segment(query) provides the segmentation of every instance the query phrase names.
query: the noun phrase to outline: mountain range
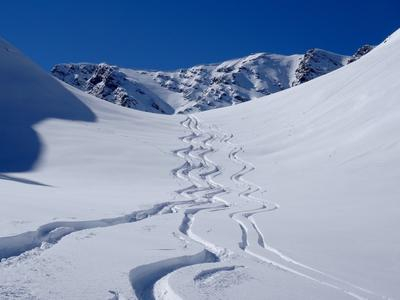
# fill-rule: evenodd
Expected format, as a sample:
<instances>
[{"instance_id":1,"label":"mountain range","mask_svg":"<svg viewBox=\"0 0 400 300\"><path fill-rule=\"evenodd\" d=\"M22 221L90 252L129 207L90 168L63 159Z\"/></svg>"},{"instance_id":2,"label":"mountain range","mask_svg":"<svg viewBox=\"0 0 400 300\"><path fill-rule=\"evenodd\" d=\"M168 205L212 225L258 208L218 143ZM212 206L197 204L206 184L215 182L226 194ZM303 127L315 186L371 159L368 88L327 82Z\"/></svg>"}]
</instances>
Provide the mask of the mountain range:
<instances>
[{"instance_id":1,"label":"mountain range","mask_svg":"<svg viewBox=\"0 0 400 300\"><path fill-rule=\"evenodd\" d=\"M259 98L306 82L335 70L356 60L373 49L371 45L364 45L351 56L340 55L320 49L311 49L302 55L283 55L263 53L259 53L215 64L198 65L187 69L181 69L174 71L148 71L123 68L102 63L98 64L80 63L58 64L52 68L51 73L57 78L71 85L97 97L122 106L143 111L166 114L187 113L229 106Z\"/></svg>"}]
</instances>

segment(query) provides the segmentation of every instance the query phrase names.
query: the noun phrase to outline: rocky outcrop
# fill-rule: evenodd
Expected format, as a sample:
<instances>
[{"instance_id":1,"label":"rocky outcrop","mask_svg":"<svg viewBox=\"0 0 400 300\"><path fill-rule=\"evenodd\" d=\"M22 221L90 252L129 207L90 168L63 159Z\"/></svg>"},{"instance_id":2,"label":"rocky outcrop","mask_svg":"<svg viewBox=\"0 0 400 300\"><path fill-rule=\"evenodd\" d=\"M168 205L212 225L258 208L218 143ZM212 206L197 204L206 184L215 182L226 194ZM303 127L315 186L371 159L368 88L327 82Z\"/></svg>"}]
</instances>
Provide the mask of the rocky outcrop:
<instances>
[{"instance_id":1,"label":"rocky outcrop","mask_svg":"<svg viewBox=\"0 0 400 300\"><path fill-rule=\"evenodd\" d=\"M298 67L295 72L296 79L293 81L292 86L295 86L313 79L333 71L347 64L348 58L349 57L340 55L334 53L319 49L309 49L303 57Z\"/></svg>"},{"instance_id":2,"label":"rocky outcrop","mask_svg":"<svg viewBox=\"0 0 400 300\"><path fill-rule=\"evenodd\" d=\"M121 106L151 112L168 113L157 104L157 99L151 99L151 97L144 97L145 92L140 89L140 85L136 82L127 79L126 75L120 71L118 67L109 65L104 63L98 64L88 64L64 64L56 65L51 71L54 76L63 81L101 99L114 103Z\"/></svg>"},{"instance_id":3,"label":"rocky outcrop","mask_svg":"<svg viewBox=\"0 0 400 300\"><path fill-rule=\"evenodd\" d=\"M374 49L374 46L366 44L359 48L352 56L349 60L348 63L349 63L353 62L357 60Z\"/></svg>"}]
</instances>

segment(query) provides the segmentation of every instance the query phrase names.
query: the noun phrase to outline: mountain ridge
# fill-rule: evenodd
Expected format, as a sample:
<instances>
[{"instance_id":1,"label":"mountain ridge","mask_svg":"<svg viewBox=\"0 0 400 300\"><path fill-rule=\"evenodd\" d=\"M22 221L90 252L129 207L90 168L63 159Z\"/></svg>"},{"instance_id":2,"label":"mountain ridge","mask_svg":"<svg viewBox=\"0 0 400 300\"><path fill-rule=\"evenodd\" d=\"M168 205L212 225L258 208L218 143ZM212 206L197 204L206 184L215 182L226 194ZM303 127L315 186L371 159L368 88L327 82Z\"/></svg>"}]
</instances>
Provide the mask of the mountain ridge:
<instances>
[{"instance_id":1,"label":"mountain ridge","mask_svg":"<svg viewBox=\"0 0 400 300\"><path fill-rule=\"evenodd\" d=\"M166 114L187 113L200 111L229 106L255 99L293 87L333 71L356 60L372 50L373 46L365 45L356 51L353 56L347 56L316 48L312 48L304 54L282 55L263 52L253 54L240 58L228 60L220 63L202 64L170 71L141 70L129 69L103 63L98 64L86 63L72 63L55 65L51 72L55 77L69 84L101 99L126 107L143 111Z\"/></svg>"}]
</instances>

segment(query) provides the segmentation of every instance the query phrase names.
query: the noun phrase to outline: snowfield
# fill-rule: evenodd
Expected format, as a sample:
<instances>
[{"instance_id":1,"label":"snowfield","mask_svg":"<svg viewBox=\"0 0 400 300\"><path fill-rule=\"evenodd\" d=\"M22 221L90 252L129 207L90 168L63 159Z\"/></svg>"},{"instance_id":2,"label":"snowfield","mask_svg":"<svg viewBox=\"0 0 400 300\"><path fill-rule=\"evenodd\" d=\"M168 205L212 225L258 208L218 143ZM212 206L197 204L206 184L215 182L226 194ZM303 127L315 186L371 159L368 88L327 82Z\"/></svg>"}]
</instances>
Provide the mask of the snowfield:
<instances>
[{"instance_id":1,"label":"snowfield","mask_svg":"<svg viewBox=\"0 0 400 300\"><path fill-rule=\"evenodd\" d=\"M41 70L5 41L0 40L0 141L0 299L354 299L400 299L400 205L399 201L400 155L400 29L380 45L357 61L302 85L239 105L188 115L153 114L125 108L98 99L55 79Z\"/></svg>"}]
</instances>

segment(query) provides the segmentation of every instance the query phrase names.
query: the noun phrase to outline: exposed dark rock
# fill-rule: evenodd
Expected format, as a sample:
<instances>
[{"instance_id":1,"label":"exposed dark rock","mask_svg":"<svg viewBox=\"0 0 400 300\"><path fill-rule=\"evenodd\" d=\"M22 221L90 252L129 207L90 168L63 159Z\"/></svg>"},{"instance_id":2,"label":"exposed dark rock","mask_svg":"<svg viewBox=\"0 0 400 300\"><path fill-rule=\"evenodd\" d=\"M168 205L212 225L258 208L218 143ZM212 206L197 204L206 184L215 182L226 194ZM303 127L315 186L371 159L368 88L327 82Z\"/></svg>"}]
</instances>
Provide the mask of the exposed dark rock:
<instances>
[{"instance_id":1,"label":"exposed dark rock","mask_svg":"<svg viewBox=\"0 0 400 300\"><path fill-rule=\"evenodd\" d=\"M351 63L357 60L374 49L374 46L366 44L359 48L352 56L349 60L348 63Z\"/></svg>"}]
</instances>

